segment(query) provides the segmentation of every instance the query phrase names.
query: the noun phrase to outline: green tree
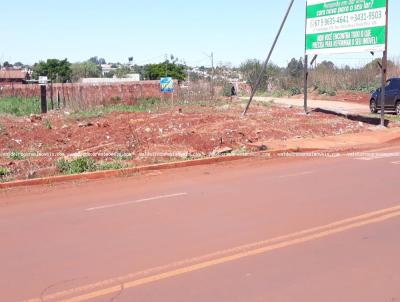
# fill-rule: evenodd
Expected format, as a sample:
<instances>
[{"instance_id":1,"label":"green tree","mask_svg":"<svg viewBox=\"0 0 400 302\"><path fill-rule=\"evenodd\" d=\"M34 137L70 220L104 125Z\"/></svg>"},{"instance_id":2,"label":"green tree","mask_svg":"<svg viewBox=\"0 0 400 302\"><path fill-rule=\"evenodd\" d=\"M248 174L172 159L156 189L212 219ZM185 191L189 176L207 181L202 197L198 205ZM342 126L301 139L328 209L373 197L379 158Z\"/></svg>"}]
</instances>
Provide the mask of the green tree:
<instances>
[{"instance_id":1,"label":"green tree","mask_svg":"<svg viewBox=\"0 0 400 302\"><path fill-rule=\"evenodd\" d=\"M190 81L194 82L198 81L202 79L202 75L201 77L198 73L190 71L188 73L190 80Z\"/></svg>"},{"instance_id":2,"label":"green tree","mask_svg":"<svg viewBox=\"0 0 400 302\"><path fill-rule=\"evenodd\" d=\"M37 80L39 76L46 76L54 82L61 82L63 83L71 81L72 71L71 67L71 63L66 59L62 60L54 59L48 59L46 62L42 61L34 64L33 69L33 78Z\"/></svg>"},{"instance_id":3,"label":"green tree","mask_svg":"<svg viewBox=\"0 0 400 302\"><path fill-rule=\"evenodd\" d=\"M335 64L331 61L327 61L326 60L322 61L319 65L318 63L317 69L322 70L320 69L325 70L334 70L336 68Z\"/></svg>"},{"instance_id":4,"label":"green tree","mask_svg":"<svg viewBox=\"0 0 400 302\"><path fill-rule=\"evenodd\" d=\"M144 66L138 65L135 64L133 67L133 72L139 74L141 79L143 79L145 76L145 70Z\"/></svg>"},{"instance_id":5,"label":"green tree","mask_svg":"<svg viewBox=\"0 0 400 302\"><path fill-rule=\"evenodd\" d=\"M249 59L240 65L239 70L243 77L246 82L250 85L253 90L257 80L262 70L262 64L259 60L255 59ZM271 77L276 77L279 73L279 68L277 65L270 63L267 67L262 74L262 78L260 86L260 89L264 91L268 89L268 82Z\"/></svg>"},{"instance_id":6,"label":"green tree","mask_svg":"<svg viewBox=\"0 0 400 302\"><path fill-rule=\"evenodd\" d=\"M96 56L92 57L87 61L89 61L97 65L99 65L106 64L106 60L103 58L99 58Z\"/></svg>"},{"instance_id":7,"label":"green tree","mask_svg":"<svg viewBox=\"0 0 400 302\"><path fill-rule=\"evenodd\" d=\"M91 61L85 61L87 62L71 64L73 65L71 66L72 72L72 76L71 74L72 81L76 82L77 81L82 78L97 78L101 77L101 70L100 66L97 65Z\"/></svg>"},{"instance_id":8,"label":"green tree","mask_svg":"<svg viewBox=\"0 0 400 302\"><path fill-rule=\"evenodd\" d=\"M6 60L3 64L4 69L5 68L10 68L14 66L7 61Z\"/></svg>"},{"instance_id":9,"label":"green tree","mask_svg":"<svg viewBox=\"0 0 400 302\"><path fill-rule=\"evenodd\" d=\"M115 71L110 71L105 73L104 73L103 77L106 78L113 78L115 75Z\"/></svg>"},{"instance_id":10,"label":"green tree","mask_svg":"<svg viewBox=\"0 0 400 302\"><path fill-rule=\"evenodd\" d=\"M149 64L144 66L144 77L149 80L158 80L163 77L171 77L179 81L184 81L186 78L186 66L182 64L177 64L177 59L171 61L167 60L162 63L156 64Z\"/></svg>"},{"instance_id":11,"label":"green tree","mask_svg":"<svg viewBox=\"0 0 400 302\"><path fill-rule=\"evenodd\" d=\"M123 78L125 77L133 71L128 67L126 66L121 66L123 67L119 67L115 72L115 76L118 78Z\"/></svg>"},{"instance_id":12,"label":"green tree","mask_svg":"<svg viewBox=\"0 0 400 302\"><path fill-rule=\"evenodd\" d=\"M375 75L379 75L381 72L380 65L382 60L380 59L374 59L374 60L364 66L363 69L366 72L372 73ZM389 60L387 62L388 69L391 69L395 67L396 65L393 61Z\"/></svg>"},{"instance_id":13,"label":"green tree","mask_svg":"<svg viewBox=\"0 0 400 302\"><path fill-rule=\"evenodd\" d=\"M298 60L294 58L293 57L289 63L288 62L287 71L288 75L292 78L294 78L296 79L301 77L303 73L304 68L303 59L301 58Z\"/></svg>"}]
</instances>

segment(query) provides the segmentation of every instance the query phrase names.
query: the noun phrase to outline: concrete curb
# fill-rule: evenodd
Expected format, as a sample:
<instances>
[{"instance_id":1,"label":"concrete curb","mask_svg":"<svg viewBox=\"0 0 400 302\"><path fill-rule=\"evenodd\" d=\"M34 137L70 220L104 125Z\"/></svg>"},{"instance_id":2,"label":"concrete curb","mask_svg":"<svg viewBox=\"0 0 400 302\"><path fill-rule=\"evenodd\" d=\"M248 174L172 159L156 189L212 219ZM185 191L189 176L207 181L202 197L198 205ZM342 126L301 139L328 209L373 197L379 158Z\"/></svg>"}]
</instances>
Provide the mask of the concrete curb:
<instances>
[{"instance_id":1,"label":"concrete curb","mask_svg":"<svg viewBox=\"0 0 400 302\"><path fill-rule=\"evenodd\" d=\"M64 175L34 179L20 180L2 183L0 183L0 189L19 187L26 186L45 185L71 181L88 180L94 180L103 179L111 177L128 176L136 173L148 171L162 170L187 167L212 164L216 163L232 161L248 158L247 156L226 156L222 157L216 157L201 159L187 161L175 162L161 164L142 166L135 167L117 170L98 171L79 174L68 175Z\"/></svg>"},{"instance_id":2,"label":"concrete curb","mask_svg":"<svg viewBox=\"0 0 400 302\"><path fill-rule=\"evenodd\" d=\"M179 168L199 166L214 164L218 163L229 162L251 158L257 156L268 155L265 159L271 159L276 158L278 154L287 153L318 152L339 152L360 151L367 150L376 145L375 143L370 144L366 143L352 146L325 149L323 148L289 148L277 150L255 152L248 155L232 155L184 161L159 164L135 167L117 170L98 171L79 174L55 176L51 177L22 180L0 183L0 189L7 189L19 187L30 186L47 185L59 183L75 181L94 180L127 176L130 176L136 173L149 171L164 170ZM393 140L397 140L400 138L395 138L384 143L388 143Z\"/></svg>"},{"instance_id":3,"label":"concrete curb","mask_svg":"<svg viewBox=\"0 0 400 302\"><path fill-rule=\"evenodd\" d=\"M179 168L199 166L225 162L230 162L239 160L252 158L252 156L244 155L227 155L229 156L214 157L192 160L159 164L135 167L117 170L98 171L79 174L68 175L64 175L34 179L20 180L0 183L0 189L6 189L27 186L47 185L65 182L88 180L97 180L101 179L126 176L130 176L136 173L159 170L165 170ZM298 152L317 151L317 149L285 149L279 150L258 152L252 154L260 156L267 154L269 154L268 158L274 158L277 154L285 152Z\"/></svg>"}]
</instances>

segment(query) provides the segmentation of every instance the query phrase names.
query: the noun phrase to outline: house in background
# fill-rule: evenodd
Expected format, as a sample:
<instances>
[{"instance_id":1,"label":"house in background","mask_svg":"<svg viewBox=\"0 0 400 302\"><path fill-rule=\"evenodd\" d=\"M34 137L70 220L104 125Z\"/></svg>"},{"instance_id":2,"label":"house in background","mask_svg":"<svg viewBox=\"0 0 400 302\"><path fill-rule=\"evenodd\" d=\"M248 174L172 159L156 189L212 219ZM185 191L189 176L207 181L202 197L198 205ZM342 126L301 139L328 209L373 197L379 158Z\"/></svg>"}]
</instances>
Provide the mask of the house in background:
<instances>
[{"instance_id":1,"label":"house in background","mask_svg":"<svg viewBox=\"0 0 400 302\"><path fill-rule=\"evenodd\" d=\"M3 69L5 70L0 70L0 86L10 85L17 84L25 84L30 78L30 76L28 72L23 70L11 70Z\"/></svg>"},{"instance_id":2,"label":"house in background","mask_svg":"<svg viewBox=\"0 0 400 302\"><path fill-rule=\"evenodd\" d=\"M102 76L106 76L108 74L112 72L114 72L118 69L117 68L115 65L111 64L102 64L101 66L102 72Z\"/></svg>"}]
</instances>

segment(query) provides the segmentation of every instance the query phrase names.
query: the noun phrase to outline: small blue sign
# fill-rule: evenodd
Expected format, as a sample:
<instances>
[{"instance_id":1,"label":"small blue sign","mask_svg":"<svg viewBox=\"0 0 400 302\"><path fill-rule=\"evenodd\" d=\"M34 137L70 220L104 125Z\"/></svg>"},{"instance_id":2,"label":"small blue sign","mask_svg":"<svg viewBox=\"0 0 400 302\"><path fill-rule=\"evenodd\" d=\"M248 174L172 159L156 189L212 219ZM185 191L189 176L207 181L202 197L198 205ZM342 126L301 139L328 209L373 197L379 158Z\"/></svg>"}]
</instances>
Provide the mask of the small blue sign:
<instances>
[{"instance_id":1,"label":"small blue sign","mask_svg":"<svg viewBox=\"0 0 400 302\"><path fill-rule=\"evenodd\" d=\"M168 93L170 93L174 91L174 83L172 77L165 77L160 79L161 92Z\"/></svg>"}]
</instances>

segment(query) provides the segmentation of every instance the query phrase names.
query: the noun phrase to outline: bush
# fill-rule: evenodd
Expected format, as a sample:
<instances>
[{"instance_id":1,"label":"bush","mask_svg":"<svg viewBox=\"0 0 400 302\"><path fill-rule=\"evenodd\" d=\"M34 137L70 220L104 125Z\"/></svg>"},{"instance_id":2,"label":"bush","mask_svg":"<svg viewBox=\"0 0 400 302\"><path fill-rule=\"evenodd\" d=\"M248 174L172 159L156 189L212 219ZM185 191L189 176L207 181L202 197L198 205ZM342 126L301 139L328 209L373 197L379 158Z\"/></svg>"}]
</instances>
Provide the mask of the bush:
<instances>
[{"instance_id":1,"label":"bush","mask_svg":"<svg viewBox=\"0 0 400 302\"><path fill-rule=\"evenodd\" d=\"M92 158L88 157L80 157L70 161L67 161L64 159L59 160L56 164L57 167L61 173L68 174L77 174L87 172L91 172L96 171L97 167L96 168L96 163Z\"/></svg>"},{"instance_id":2,"label":"bush","mask_svg":"<svg viewBox=\"0 0 400 302\"><path fill-rule=\"evenodd\" d=\"M222 92L222 96L228 97L232 96L231 95L232 84L231 86L229 83L225 83L227 84L224 84Z\"/></svg>"},{"instance_id":3,"label":"bush","mask_svg":"<svg viewBox=\"0 0 400 302\"><path fill-rule=\"evenodd\" d=\"M336 91L333 89L328 89L326 93L327 95L331 96L335 96L336 95Z\"/></svg>"},{"instance_id":4,"label":"bush","mask_svg":"<svg viewBox=\"0 0 400 302\"><path fill-rule=\"evenodd\" d=\"M335 96L336 94L336 90L331 88L322 87L318 87L318 89L317 89L319 94L326 94L330 96Z\"/></svg>"},{"instance_id":5,"label":"bush","mask_svg":"<svg viewBox=\"0 0 400 302\"><path fill-rule=\"evenodd\" d=\"M280 98L278 97L284 97L285 95L285 90L277 90L273 92L272 95L272 96Z\"/></svg>"},{"instance_id":6,"label":"bush","mask_svg":"<svg viewBox=\"0 0 400 302\"><path fill-rule=\"evenodd\" d=\"M326 92L326 88L324 87L318 87L317 90L318 94L325 94Z\"/></svg>"},{"instance_id":7,"label":"bush","mask_svg":"<svg viewBox=\"0 0 400 302\"><path fill-rule=\"evenodd\" d=\"M301 89L297 87L292 87L290 88L289 89L289 95L292 96L301 94Z\"/></svg>"},{"instance_id":8,"label":"bush","mask_svg":"<svg viewBox=\"0 0 400 302\"><path fill-rule=\"evenodd\" d=\"M376 90L376 89L380 87L380 84L378 83L374 85L360 85L354 88L353 90L362 92L369 93Z\"/></svg>"}]
</instances>

